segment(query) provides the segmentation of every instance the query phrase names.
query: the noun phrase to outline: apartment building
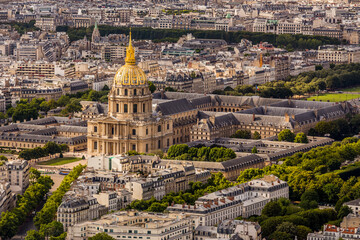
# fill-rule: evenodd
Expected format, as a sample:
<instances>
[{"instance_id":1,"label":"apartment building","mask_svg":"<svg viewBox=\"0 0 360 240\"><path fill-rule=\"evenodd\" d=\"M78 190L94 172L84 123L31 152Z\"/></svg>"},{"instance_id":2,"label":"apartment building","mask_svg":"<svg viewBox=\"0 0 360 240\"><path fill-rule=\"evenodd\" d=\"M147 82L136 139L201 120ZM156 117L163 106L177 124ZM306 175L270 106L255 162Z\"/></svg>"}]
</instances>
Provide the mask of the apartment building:
<instances>
[{"instance_id":1,"label":"apartment building","mask_svg":"<svg viewBox=\"0 0 360 240\"><path fill-rule=\"evenodd\" d=\"M307 240L337 240L341 239L346 240L351 240L360 239L360 228L358 227L345 227L347 228L338 227L334 225L326 224L325 226L324 224L323 232L321 233L309 233L307 237Z\"/></svg>"},{"instance_id":2,"label":"apartment building","mask_svg":"<svg viewBox=\"0 0 360 240\"><path fill-rule=\"evenodd\" d=\"M17 43L16 49L15 52L17 60L18 61L23 60L27 60L27 61L31 60L33 61L40 60L43 55L42 51L41 46L36 44L37 43Z\"/></svg>"},{"instance_id":3,"label":"apartment building","mask_svg":"<svg viewBox=\"0 0 360 240\"><path fill-rule=\"evenodd\" d=\"M102 60L109 61L119 61L125 57L126 53L126 48L125 46L115 45L106 45L101 47L101 56Z\"/></svg>"},{"instance_id":4,"label":"apartment building","mask_svg":"<svg viewBox=\"0 0 360 240\"><path fill-rule=\"evenodd\" d=\"M30 167L27 160L15 160L13 161L8 161L5 163L7 172L7 179L6 179L10 184L10 188L13 193L19 194L23 194L28 187L29 185L29 181Z\"/></svg>"},{"instance_id":5,"label":"apartment building","mask_svg":"<svg viewBox=\"0 0 360 240\"><path fill-rule=\"evenodd\" d=\"M35 26L39 28L44 31L56 31L56 19L53 17L38 17L36 20Z\"/></svg>"},{"instance_id":6,"label":"apartment building","mask_svg":"<svg viewBox=\"0 0 360 240\"><path fill-rule=\"evenodd\" d=\"M67 196L60 205L57 210L57 220L63 224L65 232L70 226L72 226L77 223L98 218L100 214L99 210L101 209L100 205L95 197L85 196Z\"/></svg>"},{"instance_id":7,"label":"apartment building","mask_svg":"<svg viewBox=\"0 0 360 240\"><path fill-rule=\"evenodd\" d=\"M325 36L327 37L336 38L340 40L344 39L343 38L343 31L340 29L330 28L320 27L318 28L314 28L313 31L313 35Z\"/></svg>"},{"instance_id":8,"label":"apartment building","mask_svg":"<svg viewBox=\"0 0 360 240\"><path fill-rule=\"evenodd\" d=\"M163 239L192 240L192 231L196 224L196 220L193 216L188 216L182 213L154 213L130 211L123 211L103 216L100 220L83 222L76 224L68 229L67 239L76 240L86 240L90 237L103 232L116 239L126 239L159 240Z\"/></svg>"},{"instance_id":9,"label":"apartment building","mask_svg":"<svg viewBox=\"0 0 360 240\"><path fill-rule=\"evenodd\" d=\"M317 57L318 60L325 61L333 63L359 63L360 61L360 47L354 46L340 46L326 45L324 46L319 46Z\"/></svg>"},{"instance_id":10,"label":"apartment building","mask_svg":"<svg viewBox=\"0 0 360 240\"><path fill-rule=\"evenodd\" d=\"M258 223L245 221L241 220L226 220L222 222L217 226L199 226L195 229L194 234L194 240L198 240L205 239L212 240L221 239L228 240L232 239L253 240L261 240L261 227Z\"/></svg>"},{"instance_id":11,"label":"apartment building","mask_svg":"<svg viewBox=\"0 0 360 240\"><path fill-rule=\"evenodd\" d=\"M69 64L59 63L58 64L52 63L42 62L38 61L40 62L26 62L18 63L16 66L16 74L19 76L25 76L35 78L52 78L56 76L61 76L67 78L74 78L75 76L75 68L74 64L67 63Z\"/></svg>"},{"instance_id":12,"label":"apartment building","mask_svg":"<svg viewBox=\"0 0 360 240\"><path fill-rule=\"evenodd\" d=\"M177 204L173 204L166 209L172 212L183 212L189 215L198 216L199 218L199 225L204 226L212 226L218 224L223 221L229 219L233 219L239 216L246 218L253 215L260 215L262 210L266 204L272 200L280 198L289 198L289 187L287 183L270 174L261 179L256 179L249 182L232 187L206 195L196 200L195 205Z\"/></svg>"},{"instance_id":13,"label":"apartment building","mask_svg":"<svg viewBox=\"0 0 360 240\"><path fill-rule=\"evenodd\" d=\"M72 27L78 28L83 27L87 28L95 24L95 19L89 16L81 15L73 15L71 19L72 25Z\"/></svg>"},{"instance_id":14,"label":"apartment building","mask_svg":"<svg viewBox=\"0 0 360 240\"><path fill-rule=\"evenodd\" d=\"M344 203L344 205L348 206L352 211L353 214L358 215L360 216L360 198L358 199L357 199L347 202Z\"/></svg>"},{"instance_id":15,"label":"apartment building","mask_svg":"<svg viewBox=\"0 0 360 240\"><path fill-rule=\"evenodd\" d=\"M121 9L115 8L117 9L109 9L104 11L104 20L105 22L109 22L113 24L120 23L128 23L130 22L130 18L132 13L132 9Z\"/></svg>"},{"instance_id":16,"label":"apartment building","mask_svg":"<svg viewBox=\"0 0 360 240\"><path fill-rule=\"evenodd\" d=\"M0 183L0 212L2 213L7 211L15 207L16 203L16 195L11 191L11 187L9 182L3 181L1 182Z\"/></svg>"}]
</instances>

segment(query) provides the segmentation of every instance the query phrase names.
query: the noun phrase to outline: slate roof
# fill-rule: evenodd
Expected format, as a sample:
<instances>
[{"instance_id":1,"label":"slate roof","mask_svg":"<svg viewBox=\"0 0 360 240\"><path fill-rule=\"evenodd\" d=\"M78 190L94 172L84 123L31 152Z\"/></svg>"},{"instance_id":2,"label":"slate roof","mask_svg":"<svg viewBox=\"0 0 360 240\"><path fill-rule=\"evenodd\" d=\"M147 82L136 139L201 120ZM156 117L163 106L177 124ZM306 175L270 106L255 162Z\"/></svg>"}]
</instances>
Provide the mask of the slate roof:
<instances>
[{"instance_id":1,"label":"slate roof","mask_svg":"<svg viewBox=\"0 0 360 240\"><path fill-rule=\"evenodd\" d=\"M176 100L159 103L156 108L156 111L161 111L162 113L162 115L171 115L183 112L190 111L195 109L189 102L187 99L180 99Z\"/></svg>"}]
</instances>

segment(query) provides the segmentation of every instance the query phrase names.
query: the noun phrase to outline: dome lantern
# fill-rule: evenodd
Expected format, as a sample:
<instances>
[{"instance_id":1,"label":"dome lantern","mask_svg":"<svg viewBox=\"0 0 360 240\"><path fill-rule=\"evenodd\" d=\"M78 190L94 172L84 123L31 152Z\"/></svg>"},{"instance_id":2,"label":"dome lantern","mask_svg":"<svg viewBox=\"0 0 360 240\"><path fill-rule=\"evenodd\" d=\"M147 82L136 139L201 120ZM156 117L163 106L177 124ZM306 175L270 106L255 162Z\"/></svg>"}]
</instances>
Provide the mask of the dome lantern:
<instances>
[{"instance_id":1,"label":"dome lantern","mask_svg":"<svg viewBox=\"0 0 360 240\"><path fill-rule=\"evenodd\" d=\"M140 67L136 65L135 52L134 48L132 45L131 30L130 33L129 40L129 44L126 49L126 53L125 64L119 69L115 75L114 80L114 86L121 85L133 86L142 85L147 85L147 81L146 76L144 72Z\"/></svg>"}]
</instances>

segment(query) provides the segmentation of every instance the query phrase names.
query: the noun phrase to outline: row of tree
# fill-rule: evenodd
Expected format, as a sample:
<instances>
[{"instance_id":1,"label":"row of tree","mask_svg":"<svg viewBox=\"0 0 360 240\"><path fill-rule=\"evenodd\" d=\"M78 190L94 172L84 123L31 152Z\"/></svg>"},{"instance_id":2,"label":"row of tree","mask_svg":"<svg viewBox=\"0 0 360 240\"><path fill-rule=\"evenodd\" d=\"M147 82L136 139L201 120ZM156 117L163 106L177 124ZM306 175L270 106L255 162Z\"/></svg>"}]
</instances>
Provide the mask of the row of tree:
<instances>
[{"instance_id":1,"label":"row of tree","mask_svg":"<svg viewBox=\"0 0 360 240\"><path fill-rule=\"evenodd\" d=\"M1 215L0 224L0 236L2 240L11 239L17 233L19 226L23 224L27 217L39 204L43 200L45 196L49 191L54 183L49 176L40 176L40 173L36 170L32 168L30 172L30 177L32 180L30 186L26 190L22 196L19 196L15 207L10 211L3 212Z\"/></svg>"},{"instance_id":2,"label":"row of tree","mask_svg":"<svg viewBox=\"0 0 360 240\"><path fill-rule=\"evenodd\" d=\"M261 139L261 137L260 133L256 131L255 131L252 135L250 130L245 130L239 129L241 130L238 130L230 137L233 138L250 139L251 139L251 138L256 140L257 139Z\"/></svg>"},{"instance_id":3,"label":"row of tree","mask_svg":"<svg viewBox=\"0 0 360 240\"><path fill-rule=\"evenodd\" d=\"M109 87L105 85L101 91L89 90L72 94L63 95L56 101L52 99L47 101L43 98L35 98L30 102L26 99L22 99L17 103L16 107L9 106L7 109L6 114L0 113L0 119L3 119L11 117L14 122L18 121L22 122L25 120L37 119L40 115L39 112L41 111L46 113L50 110L59 107L65 108L59 113L63 116L67 116L72 113L81 111L82 107L80 103L81 100L92 101L99 101L104 103L107 102L108 95L109 91Z\"/></svg>"},{"instance_id":4,"label":"row of tree","mask_svg":"<svg viewBox=\"0 0 360 240\"><path fill-rule=\"evenodd\" d=\"M360 73L360 63L351 63L349 64L342 64L336 65L332 64L330 69L325 69L317 68L321 70L309 72L305 72L293 77L289 76L286 80L269 82L259 86L258 87L250 85L237 86L235 89L228 87L223 90L217 90L213 92L216 94L242 96L248 96L259 95L260 97L273 98L288 98L297 95L301 95L314 93L325 90L334 90L349 87L360 85L360 79L357 77Z\"/></svg>"},{"instance_id":5,"label":"row of tree","mask_svg":"<svg viewBox=\"0 0 360 240\"><path fill-rule=\"evenodd\" d=\"M317 49L319 46L329 44L340 44L339 39L319 36L283 34L279 35L267 33L253 32L241 31L231 32L207 30L192 30L170 29L155 29L142 27L140 28L132 28L132 34L133 38L139 40L143 39L152 40L155 42L175 42L184 35L190 33L197 38L214 39L222 39L230 43L240 43L243 38L252 41L254 45L263 42L267 42L272 44L277 47L284 47L289 50L304 49ZM93 27L85 28L71 28L67 26L58 26L56 30L59 32L67 32L70 41L82 40L86 35L89 40L93 31ZM127 27L120 27L105 25L99 25L98 27L101 35L104 36L111 34L129 34L130 29Z\"/></svg>"},{"instance_id":6,"label":"row of tree","mask_svg":"<svg viewBox=\"0 0 360 240\"><path fill-rule=\"evenodd\" d=\"M335 142L331 145L322 147L318 147L306 153L297 153L292 156L281 159L284 163L280 165L274 165L268 166L262 169L255 169L255 168L244 170L239 176L237 180L240 183L249 181L252 179L271 174L278 176L279 178L288 182L290 189L290 200L299 200L302 195L306 190L313 189L319 193L319 201L323 203L330 203L334 204L346 196L350 199L360 198L360 179L352 178L347 174L343 177L342 173L351 170L356 170L360 168L360 164L343 167L340 171L341 164L347 161L353 161L355 157L360 154L360 141L356 138L346 138L341 142Z\"/></svg>"},{"instance_id":7,"label":"row of tree","mask_svg":"<svg viewBox=\"0 0 360 240\"><path fill-rule=\"evenodd\" d=\"M49 224L55 220L56 218L56 213L58 208L62 201L62 199L66 192L69 190L72 183L74 181L77 179L86 166L82 165L78 164L80 165L74 167L70 173L63 179L59 187L52 194L47 200L42 209L38 212L34 218L34 223L37 228L37 229L41 230L41 228L45 225ZM35 233L30 233L33 234Z\"/></svg>"},{"instance_id":8,"label":"row of tree","mask_svg":"<svg viewBox=\"0 0 360 240\"><path fill-rule=\"evenodd\" d=\"M194 204L197 199L202 196L206 193L209 193L224 189L233 186L233 183L225 179L222 173L216 173L211 176L205 184L198 182L190 182L190 189L184 192L181 191L177 193L170 193L164 196L161 201L156 200L154 197L149 200L137 200L133 201L130 205L128 205L127 209L135 209L140 211L159 212L163 212L167 207L173 203L176 204L183 204L185 203L190 204Z\"/></svg>"},{"instance_id":9,"label":"row of tree","mask_svg":"<svg viewBox=\"0 0 360 240\"><path fill-rule=\"evenodd\" d=\"M35 159L39 158L58 153L62 153L68 151L69 149L68 145L64 144L57 144L53 142L48 142L43 146L45 147L38 147L31 149L26 149L22 150L19 154L19 157L24 159L27 160Z\"/></svg>"},{"instance_id":10,"label":"row of tree","mask_svg":"<svg viewBox=\"0 0 360 240\"><path fill-rule=\"evenodd\" d=\"M185 144L177 144L171 146L167 152L167 158L169 159L184 160L203 161L220 162L235 158L236 156L235 152L231 149L214 145L209 147L202 145L198 145L190 148Z\"/></svg>"},{"instance_id":11,"label":"row of tree","mask_svg":"<svg viewBox=\"0 0 360 240\"><path fill-rule=\"evenodd\" d=\"M262 230L262 236L267 239L286 240L291 240L296 238L300 240L306 240L308 233L321 230L322 226L327 223L336 223L350 212L349 207L341 208L341 210L336 211L332 209L307 209L291 204L290 200L283 198L267 203L262 211L261 216L256 216L250 217L250 220L259 222ZM304 201L307 201L307 198L313 199L313 193L309 191L309 194L304 194Z\"/></svg>"},{"instance_id":12,"label":"row of tree","mask_svg":"<svg viewBox=\"0 0 360 240\"><path fill-rule=\"evenodd\" d=\"M308 135L313 136L329 136L334 139L337 140L341 140L346 137L353 136L355 132L356 133L360 133L360 114L355 114L357 115L348 115L344 118L332 121L327 122L323 121L317 123L315 127L309 130Z\"/></svg>"},{"instance_id":13,"label":"row of tree","mask_svg":"<svg viewBox=\"0 0 360 240\"><path fill-rule=\"evenodd\" d=\"M306 134L302 132L298 133L295 135L292 131L288 129L283 129L278 135L278 141L283 141L299 143L307 143L309 142Z\"/></svg>"}]
</instances>

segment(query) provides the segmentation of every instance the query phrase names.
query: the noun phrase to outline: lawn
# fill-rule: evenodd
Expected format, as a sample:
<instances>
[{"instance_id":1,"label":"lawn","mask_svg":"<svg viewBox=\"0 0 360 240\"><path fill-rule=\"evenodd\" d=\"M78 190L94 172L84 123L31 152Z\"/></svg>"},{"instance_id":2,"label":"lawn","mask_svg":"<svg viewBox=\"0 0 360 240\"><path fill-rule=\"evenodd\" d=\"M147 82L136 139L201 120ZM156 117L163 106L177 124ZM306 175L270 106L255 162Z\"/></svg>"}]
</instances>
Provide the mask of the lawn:
<instances>
[{"instance_id":1,"label":"lawn","mask_svg":"<svg viewBox=\"0 0 360 240\"><path fill-rule=\"evenodd\" d=\"M82 160L81 158L69 157L65 157L63 158L57 158L42 162L36 163L39 165L44 165L55 166L62 165L74 162L81 160Z\"/></svg>"},{"instance_id":2,"label":"lawn","mask_svg":"<svg viewBox=\"0 0 360 240\"><path fill-rule=\"evenodd\" d=\"M356 86L356 87L347 88L343 89L341 89L341 91L346 92L360 92L360 86Z\"/></svg>"},{"instance_id":3,"label":"lawn","mask_svg":"<svg viewBox=\"0 0 360 240\"><path fill-rule=\"evenodd\" d=\"M313 101L314 98L316 102L317 101L325 101L325 102L329 100L331 102L340 102L349 100L357 98L360 98L360 94L321 94L318 96L314 96L307 99L309 101Z\"/></svg>"}]
</instances>

